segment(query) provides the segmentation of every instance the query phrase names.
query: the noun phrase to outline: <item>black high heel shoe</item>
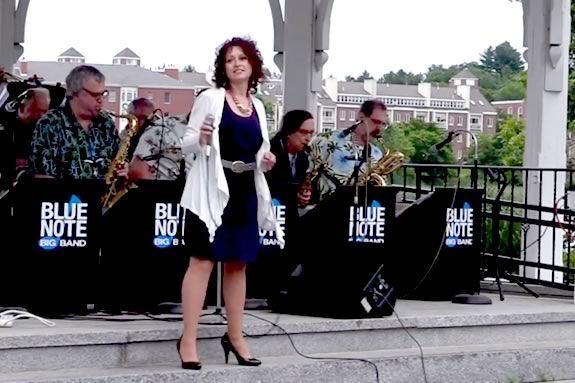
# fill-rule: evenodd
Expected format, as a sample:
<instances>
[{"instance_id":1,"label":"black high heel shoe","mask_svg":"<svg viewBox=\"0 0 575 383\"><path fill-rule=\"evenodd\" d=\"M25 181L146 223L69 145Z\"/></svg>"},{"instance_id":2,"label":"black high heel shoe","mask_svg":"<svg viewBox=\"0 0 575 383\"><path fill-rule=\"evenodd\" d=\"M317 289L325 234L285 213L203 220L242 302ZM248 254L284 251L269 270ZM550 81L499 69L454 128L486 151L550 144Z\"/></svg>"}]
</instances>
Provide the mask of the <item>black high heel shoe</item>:
<instances>
[{"instance_id":1,"label":"black high heel shoe","mask_svg":"<svg viewBox=\"0 0 575 383\"><path fill-rule=\"evenodd\" d=\"M182 338L180 338L177 342L177 349L178 355L181 361L181 365L182 369L191 370L200 370L202 367L201 362L191 361L183 361L182 357L180 353L180 347Z\"/></svg>"},{"instance_id":2,"label":"black high heel shoe","mask_svg":"<svg viewBox=\"0 0 575 383\"><path fill-rule=\"evenodd\" d=\"M227 333L221 338L221 344L223 348L225 357L225 362L227 365L229 357L229 353L232 352L235 356L239 365L244 366L259 366L261 363L261 361L255 358L246 359L240 355L231 342Z\"/></svg>"}]
</instances>

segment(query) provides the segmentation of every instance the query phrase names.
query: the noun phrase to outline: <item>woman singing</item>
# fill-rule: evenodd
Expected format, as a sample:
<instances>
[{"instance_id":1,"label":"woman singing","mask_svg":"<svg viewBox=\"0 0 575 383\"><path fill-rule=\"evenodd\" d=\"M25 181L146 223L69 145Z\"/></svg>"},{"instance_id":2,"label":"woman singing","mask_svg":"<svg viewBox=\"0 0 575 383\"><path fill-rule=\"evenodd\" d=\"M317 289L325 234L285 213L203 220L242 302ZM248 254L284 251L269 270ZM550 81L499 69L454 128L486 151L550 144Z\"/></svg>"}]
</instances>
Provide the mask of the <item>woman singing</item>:
<instances>
[{"instance_id":1,"label":"woman singing","mask_svg":"<svg viewBox=\"0 0 575 383\"><path fill-rule=\"evenodd\" d=\"M240 365L257 366L261 364L259 360L252 357L242 333L244 308L246 292L246 263L255 260L259 245L259 228L275 231L279 241L283 244L283 234L276 221L264 172L272 168L275 163L275 157L270 151L264 106L258 99L252 96L263 77L263 61L255 43L249 39L233 38L224 43L218 50L215 62L214 80L216 87L203 92L195 101L183 142L183 152L196 154L196 159L188 175L180 204L200 218L189 240L193 249L189 265L182 284L182 299L184 314L183 334L177 345L183 369L201 369L197 348L197 329L210 275L215 262L223 262L223 293L228 323L228 330L221 340L226 362L231 351Z\"/></svg>"}]
</instances>

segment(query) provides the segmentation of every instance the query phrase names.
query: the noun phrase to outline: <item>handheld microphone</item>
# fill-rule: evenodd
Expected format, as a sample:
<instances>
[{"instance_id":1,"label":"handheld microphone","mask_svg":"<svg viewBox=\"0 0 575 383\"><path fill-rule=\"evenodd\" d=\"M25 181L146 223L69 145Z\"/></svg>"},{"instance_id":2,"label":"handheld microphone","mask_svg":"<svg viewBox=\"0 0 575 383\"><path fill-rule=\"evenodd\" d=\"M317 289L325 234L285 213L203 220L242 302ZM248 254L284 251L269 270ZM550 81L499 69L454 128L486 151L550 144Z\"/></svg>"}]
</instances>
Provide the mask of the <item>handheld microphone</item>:
<instances>
[{"instance_id":1,"label":"handheld microphone","mask_svg":"<svg viewBox=\"0 0 575 383\"><path fill-rule=\"evenodd\" d=\"M436 153L453 140L455 134L453 133L455 132L449 132L447 137L445 139L438 143L432 146L432 153Z\"/></svg>"}]
</instances>

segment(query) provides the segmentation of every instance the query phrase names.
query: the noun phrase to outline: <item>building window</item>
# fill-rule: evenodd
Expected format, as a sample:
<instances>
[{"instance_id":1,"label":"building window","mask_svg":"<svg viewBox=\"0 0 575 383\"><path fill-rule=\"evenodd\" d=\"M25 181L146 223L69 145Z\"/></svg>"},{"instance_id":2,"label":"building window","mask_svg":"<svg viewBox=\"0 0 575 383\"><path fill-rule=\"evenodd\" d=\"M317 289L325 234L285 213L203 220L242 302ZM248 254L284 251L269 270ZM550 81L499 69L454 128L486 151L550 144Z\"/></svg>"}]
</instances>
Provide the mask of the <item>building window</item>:
<instances>
[{"instance_id":1,"label":"building window","mask_svg":"<svg viewBox=\"0 0 575 383\"><path fill-rule=\"evenodd\" d=\"M425 122L427 121L427 112L424 112L416 111L416 117L414 117L418 120Z\"/></svg>"},{"instance_id":2,"label":"building window","mask_svg":"<svg viewBox=\"0 0 575 383\"><path fill-rule=\"evenodd\" d=\"M340 112L339 119L341 120L345 120L346 115L346 111L345 110L341 110Z\"/></svg>"},{"instance_id":3,"label":"building window","mask_svg":"<svg viewBox=\"0 0 575 383\"><path fill-rule=\"evenodd\" d=\"M323 119L324 122L329 123L333 123L334 121L334 114L333 110L328 109L324 109L322 113Z\"/></svg>"},{"instance_id":4,"label":"building window","mask_svg":"<svg viewBox=\"0 0 575 383\"><path fill-rule=\"evenodd\" d=\"M126 113L128 108L128 106L134 99L138 98L138 92L137 88L121 88L121 97L120 95L121 103L121 113Z\"/></svg>"},{"instance_id":5,"label":"building window","mask_svg":"<svg viewBox=\"0 0 575 383\"><path fill-rule=\"evenodd\" d=\"M153 94L152 92L148 92L147 97L147 99L152 100L153 100Z\"/></svg>"},{"instance_id":6,"label":"building window","mask_svg":"<svg viewBox=\"0 0 575 383\"><path fill-rule=\"evenodd\" d=\"M487 127L489 128L493 127L493 117L487 117Z\"/></svg>"},{"instance_id":7,"label":"building window","mask_svg":"<svg viewBox=\"0 0 575 383\"><path fill-rule=\"evenodd\" d=\"M461 143L463 142L463 138L461 134L460 133L457 137L457 143Z\"/></svg>"},{"instance_id":8,"label":"building window","mask_svg":"<svg viewBox=\"0 0 575 383\"><path fill-rule=\"evenodd\" d=\"M463 116L458 116L458 126L462 126L463 124Z\"/></svg>"},{"instance_id":9,"label":"building window","mask_svg":"<svg viewBox=\"0 0 575 383\"><path fill-rule=\"evenodd\" d=\"M349 120L351 121L355 121L356 115L355 111L349 111Z\"/></svg>"},{"instance_id":10,"label":"building window","mask_svg":"<svg viewBox=\"0 0 575 383\"><path fill-rule=\"evenodd\" d=\"M454 125L455 121L455 119L453 115L450 115L449 118L449 125Z\"/></svg>"},{"instance_id":11,"label":"building window","mask_svg":"<svg viewBox=\"0 0 575 383\"><path fill-rule=\"evenodd\" d=\"M523 115L523 107L521 106L519 106L517 112L518 117L522 117Z\"/></svg>"},{"instance_id":12,"label":"building window","mask_svg":"<svg viewBox=\"0 0 575 383\"><path fill-rule=\"evenodd\" d=\"M479 124L479 117L471 117L470 120L471 125L475 125Z\"/></svg>"},{"instance_id":13,"label":"building window","mask_svg":"<svg viewBox=\"0 0 575 383\"><path fill-rule=\"evenodd\" d=\"M510 106L508 107L507 108L507 114L509 115L513 115L513 108L514 107Z\"/></svg>"},{"instance_id":14,"label":"building window","mask_svg":"<svg viewBox=\"0 0 575 383\"><path fill-rule=\"evenodd\" d=\"M457 152L457 160L458 160L462 159L463 155L463 151L460 149L458 149Z\"/></svg>"},{"instance_id":15,"label":"building window","mask_svg":"<svg viewBox=\"0 0 575 383\"><path fill-rule=\"evenodd\" d=\"M447 129L447 117L446 113L436 112L435 111L435 116L434 121L438 127L443 129Z\"/></svg>"},{"instance_id":16,"label":"building window","mask_svg":"<svg viewBox=\"0 0 575 383\"><path fill-rule=\"evenodd\" d=\"M115 103L116 101L116 91L110 91L108 95L107 101L110 103Z\"/></svg>"},{"instance_id":17,"label":"building window","mask_svg":"<svg viewBox=\"0 0 575 383\"><path fill-rule=\"evenodd\" d=\"M172 99L171 97L171 93L169 92L165 92L164 95L164 104L170 104Z\"/></svg>"}]
</instances>

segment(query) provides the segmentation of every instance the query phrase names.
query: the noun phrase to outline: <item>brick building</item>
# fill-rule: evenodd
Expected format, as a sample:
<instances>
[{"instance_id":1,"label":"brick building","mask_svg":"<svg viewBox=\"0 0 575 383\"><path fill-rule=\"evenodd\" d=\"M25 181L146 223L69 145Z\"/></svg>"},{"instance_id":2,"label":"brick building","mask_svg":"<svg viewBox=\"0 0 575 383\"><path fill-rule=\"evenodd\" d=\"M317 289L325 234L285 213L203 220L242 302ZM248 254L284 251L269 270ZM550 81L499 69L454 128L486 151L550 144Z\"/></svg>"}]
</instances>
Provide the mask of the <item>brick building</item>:
<instances>
[{"instance_id":1,"label":"brick building","mask_svg":"<svg viewBox=\"0 0 575 383\"><path fill-rule=\"evenodd\" d=\"M326 79L324 85L326 91L337 104L336 128L341 129L351 126L356 119L360 104L366 100L375 98L381 100L387 105L391 122L407 122L414 119L435 123L438 128L450 131L462 129L471 131L476 134L483 133L495 134L497 121L497 111L480 92L478 78L466 68L449 80L449 84L445 86L440 86L429 83L421 83L417 85L403 85L378 83L373 79L368 79L361 82L342 82L332 78ZM453 144L455 154L457 159L462 158L466 153L471 143L468 135L460 136Z\"/></svg>"},{"instance_id":2,"label":"brick building","mask_svg":"<svg viewBox=\"0 0 575 383\"><path fill-rule=\"evenodd\" d=\"M187 114L191 109L195 95L195 88L179 79L179 71L174 68L166 68L159 72L141 67L141 59L131 49L127 48L112 57L112 64L91 64L102 72L106 78L106 86L109 91L104 108L117 114L124 114L130 102L138 97L145 97L149 99L167 115L174 115ZM20 74L24 77L36 75L41 78L48 84L65 83L66 75L76 66L86 63L85 58L75 48L70 48L60 55L56 61L22 61L17 64Z\"/></svg>"}]
</instances>

